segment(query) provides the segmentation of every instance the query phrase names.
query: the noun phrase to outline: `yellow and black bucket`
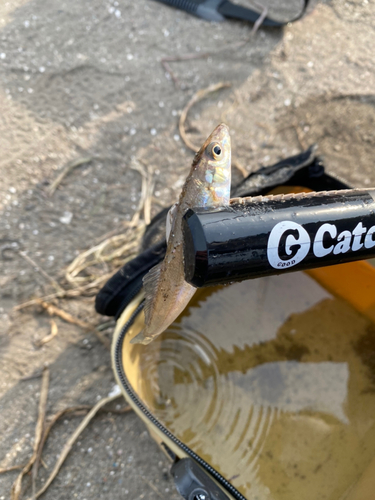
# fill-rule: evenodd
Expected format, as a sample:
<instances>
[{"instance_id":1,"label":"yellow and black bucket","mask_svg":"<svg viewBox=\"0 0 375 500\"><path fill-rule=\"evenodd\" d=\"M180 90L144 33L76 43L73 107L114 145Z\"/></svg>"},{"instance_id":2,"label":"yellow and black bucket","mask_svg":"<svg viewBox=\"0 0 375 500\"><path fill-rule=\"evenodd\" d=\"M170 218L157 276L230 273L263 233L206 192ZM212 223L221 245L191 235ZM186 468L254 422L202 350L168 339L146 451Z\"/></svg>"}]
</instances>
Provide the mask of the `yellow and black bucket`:
<instances>
[{"instance_id":1,"label":"yellow and black bucket","mask_svg":"<svg viewBox=\"0 0 375 500\"><path fill-rule=\"evenodd\" d=\"M143 328L144 318L140 278L146 271L148 261L160 257L161 243L132 263L107 285L97 301L97 310L119 314L111 348L114 373L126 399L146 424L151 434L173 462L172 470L178 490L186 500L318 500L373 500L375 495L375 270L370 263L362 261L289 274L266 277L198 290L188 307L165 332L148 345L130 344L131 339ZM317 158L297 159L282 184L307 186L316 190L318 181L324 189L344 186L321 171L317 176ZM262 189L269 191L277 186L270 181L275 172L279 183L281 167L272 167Z\"/></svg>"}]
</instances>

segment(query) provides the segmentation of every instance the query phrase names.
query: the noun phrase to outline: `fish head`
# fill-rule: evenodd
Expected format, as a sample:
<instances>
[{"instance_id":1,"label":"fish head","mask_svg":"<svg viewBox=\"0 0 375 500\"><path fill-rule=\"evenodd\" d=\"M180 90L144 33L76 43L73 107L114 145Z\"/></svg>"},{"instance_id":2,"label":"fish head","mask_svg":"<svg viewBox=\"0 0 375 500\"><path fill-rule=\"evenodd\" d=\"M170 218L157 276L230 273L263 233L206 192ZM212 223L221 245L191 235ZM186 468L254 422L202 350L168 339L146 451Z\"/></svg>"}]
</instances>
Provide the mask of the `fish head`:
<instances>
[{"instance_id":1,"label":"fish head","mask_svg":"<svg viewBox=\"0 0 375 500\"><path fill-rule=\"evenodd\" d=\"M231 175L231 144L228 126L221 122L215 129L207 139L201 148L196 154L192 166L192 170L198 192L195 206L210 207L218 206L228 204L230 199Z\"/></svg>"}]
</instances>

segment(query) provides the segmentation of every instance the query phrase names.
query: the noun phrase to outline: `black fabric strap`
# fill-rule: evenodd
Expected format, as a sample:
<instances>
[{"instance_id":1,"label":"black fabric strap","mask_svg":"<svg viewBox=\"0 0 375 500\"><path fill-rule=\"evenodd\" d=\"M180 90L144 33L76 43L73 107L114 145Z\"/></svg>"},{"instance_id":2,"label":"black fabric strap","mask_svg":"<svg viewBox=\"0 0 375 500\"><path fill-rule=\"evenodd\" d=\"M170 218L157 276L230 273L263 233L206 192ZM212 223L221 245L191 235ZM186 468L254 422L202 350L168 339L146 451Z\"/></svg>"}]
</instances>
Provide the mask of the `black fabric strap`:
<instances>
[{"instance_id":1,"label":"black fabric strap","mask_svg":"<svg viewBox=\"0 0 375 500\"><path fill-rule=\"evenodd\" d=\"M237 5L225 0L226 1L222 2L218 10L224 16L229 18L233 18L248 21L254 23L258 20L261 14L257 12L247 8ZM263 26L274 27L279 27L285 24L284 22L278 22L266 17L262 23Z\"/></svg>"},{"instance_id":2,"label":"black fabric strap","mask_svg":"<svg viewBox=\"0 0 375 500\"><path fill-rule=\"evenodd\" d=\"M232 3L228 0L156 0L162 3L175 7L207 20L212 21L222 21L226 18L233 18L254 23L258 20L262 13L260 13L248 8ZM262 25L270 27L280 27L290 22L293 22L301 18L305 13L312 0L303 0L302 10L295 18L284 21L276 21L268 17L263 20Z\"/></svg>"},{"instance_id":3,"label":"black fabric strap","mask_svg":"<svg viewBox=\"0 0 375 500\"><path fill-rule=\"evenodd\" d=\"M219 12L226 17L239 19L249 21L255 23L259 18L261 14L250 9L234 4L227 0L224 0L220 5L218 9ZM300 13L295 17L286 21L276 21L267 17L263 21L261 25L271 27L279 27L288 23L296 21L302 17L305 13L309 5L310 0L304 0L302 9Z\"/></svg>"}]
</instances>

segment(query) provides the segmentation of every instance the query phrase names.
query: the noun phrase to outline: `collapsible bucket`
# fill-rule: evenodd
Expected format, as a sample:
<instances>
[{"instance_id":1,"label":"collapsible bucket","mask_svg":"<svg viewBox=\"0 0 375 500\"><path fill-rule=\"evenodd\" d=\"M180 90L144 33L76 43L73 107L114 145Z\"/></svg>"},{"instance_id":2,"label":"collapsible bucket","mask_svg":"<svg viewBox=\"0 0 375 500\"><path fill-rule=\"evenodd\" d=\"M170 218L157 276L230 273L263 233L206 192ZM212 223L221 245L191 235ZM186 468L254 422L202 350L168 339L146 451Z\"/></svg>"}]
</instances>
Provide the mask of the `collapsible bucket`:
<instances>
[{"instance_id":1,"label":"collapsible bucket","mask_svg":"<svg viewBox=\"0 0 375 500\"><path fill-rule=\"evenodd\" d=\"M161 253L160 244L142 258L126 266L99 298L99 311L104 304L119 315L112 345L112 357L114 373L127 401L147 425L151 434L170 458L177 489L186 500L226 499L305 500L369 500L375 498L375 315L375 271L369 263L362 261L303 272L272 276L198 290L187 308L165 332L148 345L130 344L131 339L142 330L144 321L142 295L138 278L147 272L147 261ZM317 187L317 176L310 176L299 184ZM324 189L336 180L320 175L320 182ZM300 164L293 174L301 180L302 168ZM274 169L279 180L280 167ZM279 186L279 192L290 188ZM120 274L126 286L120 285Z\"/></svg>"},{"instance_id":2,"label":"collapsible bucket","mask_svg":"<svg viewBox=\"0 0 375 500\"><path fill-rule=\"evenodd\" d=\"M341 299L336 298L303 272L201 290L196 294L188 308L168 330L147 346L128 343L143 328L143 314L139 305L143 297L138 296L130 303L119 319L114 338L112 355L116 378L128 401L149 427L151 433L172 459L190 457L220 484L228 498L317 499L341 499L366 471L375 455L375 416L374 365L371 359L375 343L375 329L372 323ZM371 479L375 494L375 474ZM362 285L353 282L353 290Z\"/></svg>"}]
</instances>

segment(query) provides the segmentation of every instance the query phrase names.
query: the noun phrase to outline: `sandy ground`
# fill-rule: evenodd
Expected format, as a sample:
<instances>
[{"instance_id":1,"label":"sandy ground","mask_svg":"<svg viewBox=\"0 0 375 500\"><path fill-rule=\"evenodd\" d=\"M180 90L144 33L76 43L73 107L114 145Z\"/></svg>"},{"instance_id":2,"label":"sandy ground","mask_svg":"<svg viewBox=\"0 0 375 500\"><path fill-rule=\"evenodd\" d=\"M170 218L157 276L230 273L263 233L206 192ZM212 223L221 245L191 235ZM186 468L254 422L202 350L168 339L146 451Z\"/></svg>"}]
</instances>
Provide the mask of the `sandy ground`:
<instances>
[{"instance_id":1,"label":"sandy ground","mask_svg":"<svg viewBox=\"0 0 375 500\"><path fill-rule=\"evenodd\" d=\"M52 278L62 283L65 269L75 256L132 217L140 197L141 176L129 167L133 157L145 161L155 170L153 213L174 201L193 156L178 136L178 115L195 91L221 81L228 81L233 85L192 108L187 124L190 139L198 145L220 120L225 120L231 128L234 158L249 172L317 143L328 170L358 186L375 186L373 155L375 140L375 70L373 50L375 7L369 0L320 2L307 18L279 30L260 29L256 37L239 46L251 31L248 25L234 21L213 25L148 0L88 1L2 0L0 7L0 246L0 347L0 468L25 463L32 451L40 390L40 378L23 379L39 373L47 363L51 374L47 409L49 414L72 404L93 404L112 390L114 384L109 354L95 337L57 318L58 336L40 349L35 343L50 332L50 317L36 307L16 312L13 307L31 297L52 291L47 279L13 249L22 249ZM44 499L179 498L168 473L168 463L135 414L100 414L85 430ZM42 485L68 436L77 425L77 418L68 418L59 422L50 435L37 485ZM59 305L83 320L99 321L93 310L93 297L60 301ZM209 57L170 63L182 86L177 88L160 63L162 56L209 53ZM73 170L50 197L47 190L68 161L89 156L93 160ZM0 500L8 499L17 471L0 475Z\"/></svg>"}]
</instances>

